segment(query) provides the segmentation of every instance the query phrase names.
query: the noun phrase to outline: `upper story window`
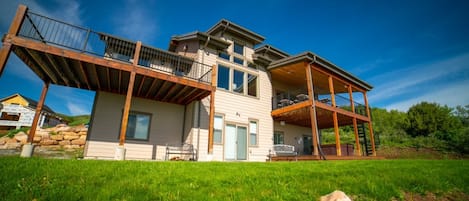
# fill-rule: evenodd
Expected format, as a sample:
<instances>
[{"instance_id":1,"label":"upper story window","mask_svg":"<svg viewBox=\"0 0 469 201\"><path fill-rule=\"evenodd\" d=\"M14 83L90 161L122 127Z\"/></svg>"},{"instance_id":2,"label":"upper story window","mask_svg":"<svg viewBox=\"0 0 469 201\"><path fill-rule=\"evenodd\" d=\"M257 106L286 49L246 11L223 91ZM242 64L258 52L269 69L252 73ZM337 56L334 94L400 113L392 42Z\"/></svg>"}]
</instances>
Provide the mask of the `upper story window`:
<instances>
[{"instance_id":1,"label":"upper story window","mask_svg":"<svg viewBox=\"0 0 469 201\"><path fill-rule=\"evenodd\" d=\"M218 73L217 86L218 88L222 88L228 90L229 90L229 85L230 69L227 67L220 65L218 67Z\"/></svg>"},{"instance_id":2,"label":"upper story window","mask_svg":"<svg viewBox=\"0 0 469 201\"><path fill-rule=\"evenodd\" d=\"M240 55L244 55L244 46L236 42L234 42L234 44L233 51L238 54Z\"/></svg>"},{"instance_id":3,"label":"upper story window","mask_svg":"<svg viewBox=\"0 0 469 201\"><path fill-rule=\"evenodd\" d=\"M232 67L222 66L224 65L218 65L218 69L217 86L218 88L248 96L258 97L259 84L258 83L258 75L256 75L236 69Z\"/></svg>"},{"instance_id":4,"label":"upper story window","mask_svg":"<svg viewBox=\"0 0 469 201\"><path fill-rule=\"evenodd\" d=\"M230 55L226 52L220 51L218 56L221 58L228 60L230 60Z\"/></svg>"},{"instance_id":5,"label":"upper story window","mask_svg":"<svg viewBox=\"0 0 469 201\"><path fill-rule=\"evenodd\" d=\"M233 57L233 62L241 65L244 65L244 60L237 57Z\"/></svg>"}]
</instances>

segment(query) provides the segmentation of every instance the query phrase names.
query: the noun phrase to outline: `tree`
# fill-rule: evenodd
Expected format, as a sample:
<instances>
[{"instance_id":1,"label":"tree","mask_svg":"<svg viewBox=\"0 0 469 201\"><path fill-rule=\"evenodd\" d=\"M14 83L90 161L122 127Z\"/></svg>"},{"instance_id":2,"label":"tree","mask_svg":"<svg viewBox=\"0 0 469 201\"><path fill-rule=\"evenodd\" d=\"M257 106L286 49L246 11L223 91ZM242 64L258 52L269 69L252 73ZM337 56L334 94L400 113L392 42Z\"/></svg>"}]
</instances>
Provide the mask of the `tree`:
<instances>
[{"instance_id":1,"label":"tree","mask_svg":"<svg viewBox=\"0 0 469 201\"><path fill-rule=\"evenodd\" d=\"M421 102L421 103L415 105L410 108L407 113L407 124L406 129L408 134L414 137L419 136L426 136L435 135L438 139L446 140L450 138L450 134L454 132L461 127L460 125L460 121L454 116L452 114L453 109L449 107L445 106L441 106L436 103Z\"/></svg>"}]
</instances>

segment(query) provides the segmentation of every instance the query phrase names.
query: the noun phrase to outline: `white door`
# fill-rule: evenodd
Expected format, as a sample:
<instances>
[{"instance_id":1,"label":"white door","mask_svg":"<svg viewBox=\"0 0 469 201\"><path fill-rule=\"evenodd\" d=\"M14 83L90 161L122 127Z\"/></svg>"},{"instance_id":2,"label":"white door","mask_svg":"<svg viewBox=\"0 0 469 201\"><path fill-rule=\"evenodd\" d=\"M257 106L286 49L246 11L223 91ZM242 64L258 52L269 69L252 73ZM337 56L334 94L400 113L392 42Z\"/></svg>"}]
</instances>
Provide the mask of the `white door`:
<instances>
[{"instance_id":1,"label":"white door","mask_svg":"<svg viewBox=\"0 0 469 201\"><path fill-rule=\"evenodd\" d=\"M247 128L244 126L237 126L233 124L227 124L225 127L225 142L224 146L225 152L225 160L246 160L247 158Z\"/></svg>"}]
</instances>

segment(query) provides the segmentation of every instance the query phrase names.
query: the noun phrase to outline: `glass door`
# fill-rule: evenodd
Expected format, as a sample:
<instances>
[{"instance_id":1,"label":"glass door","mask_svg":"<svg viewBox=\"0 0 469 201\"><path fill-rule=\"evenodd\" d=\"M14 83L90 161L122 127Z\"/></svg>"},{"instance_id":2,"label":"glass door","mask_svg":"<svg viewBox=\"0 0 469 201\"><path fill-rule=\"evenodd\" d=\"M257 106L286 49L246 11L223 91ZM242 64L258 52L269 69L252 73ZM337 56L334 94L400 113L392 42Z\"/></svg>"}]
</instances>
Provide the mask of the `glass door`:
<instances>
[{"instance_id":1,"label":"glass door","mask_svg":"<svg viewBox=\"0 0 469 201\"><path fill-rule=\"evenodd\" d=\"M225 139L224 148L225 152L224 156L225 160L247 160L247 127L245 126L240 126L233 124L227 124L225 127Z\"/></svg>"}]
</instances>

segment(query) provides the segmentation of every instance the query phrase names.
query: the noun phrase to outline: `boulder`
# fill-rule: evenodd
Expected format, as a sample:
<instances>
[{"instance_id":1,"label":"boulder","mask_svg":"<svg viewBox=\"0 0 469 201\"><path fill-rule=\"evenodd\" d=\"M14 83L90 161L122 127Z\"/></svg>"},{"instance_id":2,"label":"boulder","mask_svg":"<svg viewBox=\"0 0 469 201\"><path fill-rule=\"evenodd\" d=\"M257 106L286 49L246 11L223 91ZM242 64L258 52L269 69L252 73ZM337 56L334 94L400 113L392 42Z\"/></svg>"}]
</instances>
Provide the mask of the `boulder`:
<instances>
[{"instance_id":1,"label":"boulder","mask_svg":"<svg viewBox=\"0 0 469 201\"><path fill-rule=\"evenodd\" d=\"M47 135L50 133L48 131L42 130L36 130L35 136L40 136Z\"/></svg>"},{"instance_id":2,"label":"boulder","mask_svg":"<svg viewBox=\"0 0 469 201\"><path fill-rule=\"evenodd\" d=\"M41 141L41 145L47 145L45 146L50 145L55 145L59 143L55 140L49 139L45 139Z\"/></svg>"},{"instance_id":3,"label":"boulder","mask_svg":"<svg viewBox=\"0 0 469 201\"><path fill-rule=\"evenodd\" d=\"M337 190L329 194L325 195L320 198L320 201L351 201L351 200L344 192Z\"/></svg>"},{"instance_id":4,"label":"boulder","mask_svg":"<svg viewBox=\"0 0 469 201\"><path fill-rule=\"evenodd\" d=\"M87 142L86 141L82 139L78 139L76 140L72 140L71 143L73 145L83 145Z\"/></svg>"},{"instance_id":5,"label":"boulder","mask_svg":"<svg viewBox=\"0 0 469 201\"><path fill-rule=\"evenodd\" d=\"M70 145L71 144L70 140L62 140L64 141L60 141L59 144L60 145Z\"/></svg>"},{"instance_id":6,"label":"boulder","mask_svg":"<svg viewBox=\"0 0 469 201\"><path fill-rule=\"evenodd\" d=\"M73 140L78 139L81 137L78 135L64 135L63 138L65 140Z\"/></svg>"},{"instance_id":7,"label":"boulder","mask_svg":"<svg viewBox=\"0 0 469 201\"><path fill-rule=\"evenodd\" d=\"M73 130L74 129L66 125L64 126L60 126L63 124L59 124L61 125L57 125L55 128L55 131L58 132L64 132L62 131L68 132Z\"/></svg>"},{"instance_id":8,"label":"boulder","mask_svg":"<svg viewBox=\"0 0 469 201\"><path fill-rule=\"evenodd\" d=\"M28 136L28 135L23 132L19 132L14 136L14 140L15 139L23 144L27 142Z\"/></svg>"},{"instance_id":9,"label":"boulder","mask_svg":"<svg viewBox=\"0 0 469 201\"><path fill-rule=\"evenodd\" d=\"M59 132L60 134L65 135L80 135L78 133L70 131L61 131L63 132Z\"/></svg>"},{"instance_id":10,"label":"boulder","mask_svg":"<svg viewBox=\"0 0 469 201\"><path fill-rule=\"evenodd\" d=\"M59 141L64 139L64 136L60 134L55 134L57 135L50 135L50 139L53 140L59 140Z\"/></svg>"},{"instance_id":11,"label":"boulder","mask_svg":"<svg viewBox=\"0 0 469 201\"><path fill-rule=\"evenodd\" d=\"M85 135L80 135L80 138L78 139L86 140L87 136Z\"/></svg>"},{"instance_id":12,"label":"boulder","mask_svg":"<svg viewBox=\"0 0 469 201\"><path fill-rule=\"evenodd\" d=\"M4 136L5 137L1 137L0 140L0 145L4 145L6 142L8 137Z\"/></svg>"},{"instance_id":13,"label":"boulder","mask_svg":"<svg viewBox=\"0 0 469 201\"><path fill-rule=\"evenodd\" d=\"M34 142L40 142L42 139L42 137L40 136L34 136L33 141Z\"/></svg>"},{"instance_id":14,"label":"boulder","mask_svg":"<svg viewBox=\"0 0 469 201\"><path fill-rule=\"evenodd\" d=\"M85 135L86 136L87 135L87 131L81 131L77 133L80 135Z\"/></svg>"}]
</instances>

